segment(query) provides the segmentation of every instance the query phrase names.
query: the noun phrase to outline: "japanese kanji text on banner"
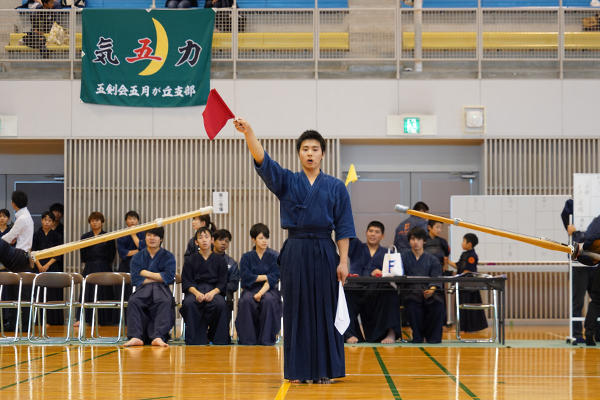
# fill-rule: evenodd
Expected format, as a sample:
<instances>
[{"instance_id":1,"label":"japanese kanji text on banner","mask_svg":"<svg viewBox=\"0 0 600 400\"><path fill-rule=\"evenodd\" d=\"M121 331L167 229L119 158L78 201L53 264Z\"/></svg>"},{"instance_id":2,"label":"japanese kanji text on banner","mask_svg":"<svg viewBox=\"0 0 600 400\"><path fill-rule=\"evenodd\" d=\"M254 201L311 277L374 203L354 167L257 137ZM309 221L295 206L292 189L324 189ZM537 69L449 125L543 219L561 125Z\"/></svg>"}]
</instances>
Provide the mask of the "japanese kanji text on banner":
<instances>
[{"instance_id":1,"label":"japanese kanji text on banner","mask_svg":"<svg viewBox=\"0 0 600 400\"><path fill-rule=\"evenodd\" d=\"M210 74L212 41L215 13L212 9L162 10L97 10L83 9L83 16L81 100L87 103L145 107L174 107L202 105L206 104L210 88Z\"/></svg>"}]
</instances>

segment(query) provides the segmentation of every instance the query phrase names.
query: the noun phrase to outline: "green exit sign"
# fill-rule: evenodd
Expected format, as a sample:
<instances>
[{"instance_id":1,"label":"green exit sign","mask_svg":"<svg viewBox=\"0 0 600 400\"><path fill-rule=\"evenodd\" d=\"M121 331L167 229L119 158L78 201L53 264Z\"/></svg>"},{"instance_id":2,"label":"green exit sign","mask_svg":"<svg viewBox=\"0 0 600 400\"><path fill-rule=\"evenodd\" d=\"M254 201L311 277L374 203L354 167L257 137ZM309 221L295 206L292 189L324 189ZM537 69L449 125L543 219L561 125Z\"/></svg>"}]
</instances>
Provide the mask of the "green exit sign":
<instances>
[{"instance_id":1,"label":"green exit sign","mask_svg":"<svg viewBox=\"0 0 600 400\"><path fill-rule=\"evenodd\" d=\"M421 133L420 124L420 118L411 117L407 117L405 118L404 119L403 130L405 134L417 134Z\"/></svg>"}]
</instances>

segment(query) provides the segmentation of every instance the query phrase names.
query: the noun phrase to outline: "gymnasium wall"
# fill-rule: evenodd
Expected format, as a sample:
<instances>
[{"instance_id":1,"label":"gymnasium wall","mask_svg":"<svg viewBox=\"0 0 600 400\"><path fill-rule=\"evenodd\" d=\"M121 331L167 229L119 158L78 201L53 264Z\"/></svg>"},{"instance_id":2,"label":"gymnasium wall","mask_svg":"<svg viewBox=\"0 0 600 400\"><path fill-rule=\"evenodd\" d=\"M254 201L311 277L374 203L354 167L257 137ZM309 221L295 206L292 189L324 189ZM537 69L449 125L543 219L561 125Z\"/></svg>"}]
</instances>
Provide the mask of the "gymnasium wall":
<instances>
[{"instance_id":1,"label":"gymnasium wall","mask_svg":"<svg viewBox=\"0 0 600 400\"><path fill-rule=\"evenodd\" d=\"M600 91L600 80L354 80L212 80L212 86L217 88L236 114L247 118L261 137L296 137L302 129L317 128L330 138L386 138L386 117L391 114L408 113L436 114L439 138L463 139L484 138L504 138L593 137L598 135L597 113L598 109L597 95ZM204 137L201 113L203 107L170 109L126 108L84 104L79 100L80 81L31 81L0 81L0 113L18 116L18 138L32 138L117 137L121 138L148 137ZM463 106L482 105L486 107L486 134L463 134ZM232 127L227 127L220 137L237 137Z\"/></svg>"}]
</instances>

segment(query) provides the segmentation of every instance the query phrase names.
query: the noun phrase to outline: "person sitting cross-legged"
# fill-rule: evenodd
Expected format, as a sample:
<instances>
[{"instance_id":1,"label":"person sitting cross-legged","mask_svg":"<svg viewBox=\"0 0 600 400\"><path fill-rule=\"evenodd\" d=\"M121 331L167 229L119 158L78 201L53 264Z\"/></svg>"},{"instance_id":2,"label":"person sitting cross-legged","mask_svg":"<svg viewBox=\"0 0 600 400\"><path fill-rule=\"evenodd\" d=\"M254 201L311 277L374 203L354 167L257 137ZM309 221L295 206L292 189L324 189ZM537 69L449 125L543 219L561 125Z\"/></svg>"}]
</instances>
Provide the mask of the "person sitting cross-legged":
<instances>
[{"instance_id":1,"label":"person sitting cross-legged","mask_svg":"<svg viewBox=\"0 0 600 400\"><path fill-rule=\"evenodd\" d=\"M135 254L132 258L130 264L132 285L136 287L136 291L129 298L127 314L128 336L130 340L125 343L125 347L134 346L139 346L150 343L154 346L168 347L169 333L174 324L174 300L168 285L173 283L175 278L176 262L173 254L161 247L164 236L164 228L158 227L147 231L145 236L146 248Z\"/></svg>"}]
</instances>

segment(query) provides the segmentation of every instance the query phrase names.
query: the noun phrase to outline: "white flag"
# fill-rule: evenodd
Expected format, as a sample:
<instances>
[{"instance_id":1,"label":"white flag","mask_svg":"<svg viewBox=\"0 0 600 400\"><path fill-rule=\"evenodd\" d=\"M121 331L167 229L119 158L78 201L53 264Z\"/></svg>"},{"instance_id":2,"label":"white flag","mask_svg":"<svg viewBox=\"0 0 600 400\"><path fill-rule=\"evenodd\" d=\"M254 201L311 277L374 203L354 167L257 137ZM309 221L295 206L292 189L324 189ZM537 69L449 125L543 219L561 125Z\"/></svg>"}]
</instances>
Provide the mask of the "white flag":
<instances>
[{"instance_id":1,"label":"white flag","mask_svg":"<svg viewBox=\"0 0 600 400\"><path fill-rule=\"evenodd\" d=\"M335 326L341 335L343 335L347 329L350 323L350 319L349 314L342 282L340 280L339 285L339 290L337 307L335 321Z\"/></svg>"}]
</instances>

